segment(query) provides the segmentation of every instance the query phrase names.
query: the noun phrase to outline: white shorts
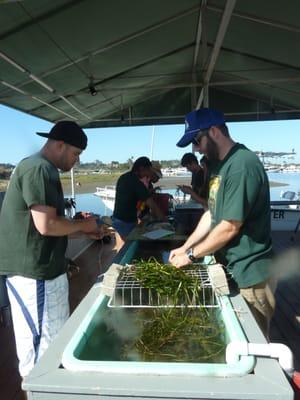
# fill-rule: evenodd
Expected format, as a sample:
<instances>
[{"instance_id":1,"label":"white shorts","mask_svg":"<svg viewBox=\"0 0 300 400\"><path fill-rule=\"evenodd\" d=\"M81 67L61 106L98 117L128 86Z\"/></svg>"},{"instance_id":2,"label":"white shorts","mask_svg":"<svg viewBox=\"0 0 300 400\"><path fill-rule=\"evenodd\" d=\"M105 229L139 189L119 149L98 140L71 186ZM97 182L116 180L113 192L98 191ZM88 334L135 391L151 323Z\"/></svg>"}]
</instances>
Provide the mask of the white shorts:
<instances>
[{"instance_id":1,"label":"white shorts","mask_svg":"<svg viewBox=\"0 0 300 400\"><path fill-rule=\"evenodd\" d=\"M8 277L6 281L12 314L18 359L19 359L19 370L22 377L28 375L36 362L42 355L50 344L55 338L69 316L68 282L66 273L52 280L36 280L19 276Z\"/></svg>"}]
</instances>

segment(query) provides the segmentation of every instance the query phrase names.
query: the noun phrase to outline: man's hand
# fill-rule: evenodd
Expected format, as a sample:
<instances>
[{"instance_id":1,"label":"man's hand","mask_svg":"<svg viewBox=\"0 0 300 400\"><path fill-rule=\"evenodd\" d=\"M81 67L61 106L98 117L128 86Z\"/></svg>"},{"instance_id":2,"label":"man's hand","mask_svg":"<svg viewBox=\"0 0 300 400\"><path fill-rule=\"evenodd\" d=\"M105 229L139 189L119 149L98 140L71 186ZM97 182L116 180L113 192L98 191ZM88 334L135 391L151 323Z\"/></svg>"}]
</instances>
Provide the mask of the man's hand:
<instances>
[{"instance_id":1,"label":"man's hand","mask_svg":"<svg viewBox=\"0 0 300 400\"><path fill-rule=\"evenodd\" d=\"M114 229L107 224L103 223L102 220L97 217L89 217L84 219L84 222L89 222L93 221L92 225L86 224L88 225L81 230L91 238L97 240L101 239L105 236L113 236L114 232ZM89 226L91 226L91 230ZM100 223L98 222L101 221Z\"/></svg>"},{"instance_id":2,"label":"man's hand","mask_svg":"<svg viewBox=\"0 0 300 400\"><path fill-rule=\"evenodd\" d=\"M181 247L171 250L169 257L169 262L172 263L173 263L173 258L183 253L185 253L185 249L184 246L181 246Z\"/></svg>"},{"instance_id":3,"label":"man's hand","mask_svg":"<svg viewBox=\"0 0 300 400\"><path fill-rule=\"evenodd\" d=\"M93 235L94 238L98 239L111 234L111 231L106 223L102 221L99 224L99 216L95 216L93 213L83 212L77 213L75 218L71 220L62 216L57 216L56 208L42 205L35 205L31 207L32 217L35 227L40 234L44 236L64 236L68 235L74 237L81 234Z\"/></svg>"},{"instance_id":4,"label":"man's hand","mask_svg":"<svg viewBox=\"0 0 300 400\"><path fill-rule=\"evenodd\" d=\"M102 239L104 237L111 236L109 237L114 237L115 233L115 231L112 227L105 225L101 225L98 229L99 232L96 233L96 236L98 236L98 239Z\"/></svg>"},{"instance_id":5,"label":"man's hand","mask_svg":"<svg viewBox=\"0 0 300 400\"><path fill-rule=\"evenodd\" d=\"M95 234L99 232L98 226L96 220L98 219L95 217L88 217L81 220L80 219L81 225L81 232L88 234L93 233Z\"/></svg>"},{"instance_id":6,"label":"man's hand","mask_svg":"<svg viewBox=\"0 0 300 400\"><path fill-rule=\"evenodd\" d=\"M111 236L111 237L114 236L115 231L111 228L110 228L103 226L96 232L86 233L86 234L90 239L99 240L103 239L104 237Z\"/></svg>"},{"instance_id":7,"label":"man's hand","mask_svg":"<svg viewBox=\"0 0 300 400\"><path fill-rule=\"evenodd\" d=\"M169 260L171 264L178 268L191 264L192 264L192 262L185 252L186 251L179 253L171 258L171 254Z\"/></svg>"}]
</instances>

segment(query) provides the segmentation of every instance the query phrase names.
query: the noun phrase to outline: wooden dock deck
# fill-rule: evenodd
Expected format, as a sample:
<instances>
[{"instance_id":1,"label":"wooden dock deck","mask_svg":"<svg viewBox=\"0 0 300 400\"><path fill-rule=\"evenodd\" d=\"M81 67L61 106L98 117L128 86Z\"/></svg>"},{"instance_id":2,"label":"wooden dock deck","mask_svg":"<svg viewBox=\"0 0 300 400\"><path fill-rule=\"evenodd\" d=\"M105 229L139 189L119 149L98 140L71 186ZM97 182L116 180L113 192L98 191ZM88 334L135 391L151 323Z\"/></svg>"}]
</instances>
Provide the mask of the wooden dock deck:
<instances>
[{"instance_id":1,"label":"wooden dock deck","mask_svg":"<svg viewBox=\"0 0 300 400\"><path fill-rule=\"evenodd\" d=\"M275 232L273 235L273 244L276 255L274 267L276 271L277 288L275 293L276 301L276 307L273 319L271 324L270 339L271 341L283 343L289 346L293 352L296 370L300 370L300 348L299 344L300 326L300 234L298 233L295 237L289 232ZM70 303L71 311L73 311L91 287L99 274L103 273L114 257L113 243L105 245L95 242L88 250L88 258L86 253L82 254L76 259L76 263L80 268L80 272L72 276L70 280ZM12 328L0 328L0 347L1 351L0 362L0 396L1 400L21 400L21 380L18 372L14 338Z\"/></svg>"}]
</instances>

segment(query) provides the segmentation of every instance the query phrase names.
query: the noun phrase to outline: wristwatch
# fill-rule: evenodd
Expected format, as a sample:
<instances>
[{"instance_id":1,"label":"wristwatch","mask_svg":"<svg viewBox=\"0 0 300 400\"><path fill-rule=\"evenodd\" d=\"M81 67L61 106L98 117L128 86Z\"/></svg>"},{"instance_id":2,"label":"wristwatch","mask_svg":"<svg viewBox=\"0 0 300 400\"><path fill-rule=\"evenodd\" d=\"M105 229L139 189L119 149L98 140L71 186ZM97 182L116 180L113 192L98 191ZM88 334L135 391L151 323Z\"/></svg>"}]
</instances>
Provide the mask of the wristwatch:
<instances>
[{"instance_id":1,"label":"wristwatch","mask_svg":"<svg viewBox=\"0 0 300 400\"><path fill-rule=\"evenodd\" d=\"M196 262L196 258L194 256L193 252L193 248L191 248L187 250L186 253L186 254L192 262Z\"/></svg>"}]
</instances>

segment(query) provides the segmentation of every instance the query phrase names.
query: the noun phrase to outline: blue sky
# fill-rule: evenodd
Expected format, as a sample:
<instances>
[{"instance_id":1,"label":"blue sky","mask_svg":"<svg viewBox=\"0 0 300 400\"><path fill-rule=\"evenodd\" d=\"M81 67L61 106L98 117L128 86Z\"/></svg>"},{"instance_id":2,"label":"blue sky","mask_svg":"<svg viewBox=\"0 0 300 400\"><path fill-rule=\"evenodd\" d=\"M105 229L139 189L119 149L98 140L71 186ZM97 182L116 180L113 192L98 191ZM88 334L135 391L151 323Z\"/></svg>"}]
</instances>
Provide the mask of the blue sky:
<instances>
[{"instance_id":1,"label":"blue sky","mask_svg":"<svg viewBox=\"0 0 300 400\"><path fill-rule=\"evenodd\" d=\"M105 163L112 161L126 162L129 157L150 156L151 150L152 126L143 127L92 129L84 130L88 136L88 147L81 157L82 162L99 160ZM0 105L1 136L2 140L0 151L0 163L10 163L15 164L23 158L39 150L46 140L36 135L36 131L48 132L53 124ZM300 120L285 121L236 123L228 124L233 139L244 144L252 150L256 150L280 152L291 152L293 148L296 152L295 161L300 163ZM176 143L183 133L184 125L171 125L167 126L154 126L153 160L180 159L186 151L190 151L191 147L180 149L176 147ZM285 160L290 162L293 160Z\"/></svg>"}]
</instances>

